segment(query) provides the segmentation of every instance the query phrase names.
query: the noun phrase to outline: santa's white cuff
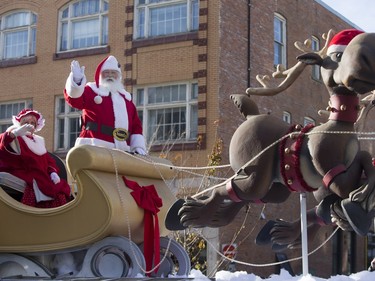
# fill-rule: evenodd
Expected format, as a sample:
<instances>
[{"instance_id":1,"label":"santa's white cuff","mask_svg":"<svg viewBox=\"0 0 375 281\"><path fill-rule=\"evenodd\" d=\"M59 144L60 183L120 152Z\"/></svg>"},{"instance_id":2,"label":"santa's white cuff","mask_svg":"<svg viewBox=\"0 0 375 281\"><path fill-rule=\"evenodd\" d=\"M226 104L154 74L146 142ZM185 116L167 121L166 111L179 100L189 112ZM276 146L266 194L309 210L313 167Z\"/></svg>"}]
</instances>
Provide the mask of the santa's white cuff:
<instances>
[{"instance_id":1,"label":"santa's white cuff","mask_svg":"<svg viewBox=\"0 0 375 281\"><path fill-rule=\"evenodd\" d=\"M66 82L65 89L68 96L72 98L77 98L81 97L84 91L84 88L86 84L87 80L85 74L79 86L75 81L74 83L73 77L73 73L71 72L68 77Z\"/></svg>"},{"instance_id":2,"label":"santa's white cuff","mask_svg":"<svg viewBox=\"0 0 375 281\"><path fill-rule=\"evenodd\" d=\"M144 136L141 134L134 134L130 136L130 142L131 152L134 152L135 150L135 148L140 148L146 151L146 148Z\"/></svg>"}]
</instances>

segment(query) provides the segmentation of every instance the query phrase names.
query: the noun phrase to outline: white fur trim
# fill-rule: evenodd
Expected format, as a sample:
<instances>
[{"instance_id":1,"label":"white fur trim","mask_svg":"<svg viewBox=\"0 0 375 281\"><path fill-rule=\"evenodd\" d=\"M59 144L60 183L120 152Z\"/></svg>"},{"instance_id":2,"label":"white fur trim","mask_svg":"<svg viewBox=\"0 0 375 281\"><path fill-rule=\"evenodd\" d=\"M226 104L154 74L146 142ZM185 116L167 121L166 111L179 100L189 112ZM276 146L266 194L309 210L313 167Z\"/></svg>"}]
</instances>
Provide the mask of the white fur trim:
<instances>
[{"instance_id":1,"label":"white fur trim","mask_svg":"<svg viewBox=\"0 0 375 281\"><path fill-rule=\"evenodd\" d=\"M45 145L45 141L43 137L37 135L33 135L33 139L28 138L30 137L25 136L21 136L30 150L37 155L42 155L46 153L47 153L47 151ZM21 153L22 155L22 150Z\"/></svg>"},{"instance_id":2,"label":"white fur trim","mask_svg":"<svg viewBox=\"0 0 375 281\"><path fill-rule=\"evenodd\" d=\"M104 88L99 86L99 88L97 87L95 82L88 82L87 85L88 86L97 94L101 96L105 96L103 97L109 96L109 92L108 90Z\"/></svg>"},{"instance_id":3,"label":"white fur trim","mask_svg":"<svg viewBox=\"0 0 375 281\"><path fill-rule=\"evenodd\" d=\"M109 90L108 90L104 88L99 86L99 88L97 87L95 82L88 82L87 85L88 86L97 94L101 96L109 96ZM131 101L132 99L131 94L124 89L117 91L124 96L127 100Z\"/></svg>"},{"instance_id":4,"label":"white fur trim","mask_svg":"<svg viewBox=\"0 0 375 281\"><path fill-rule=\"evenodd\" d=\"M115 147L115 145L114 143L105 141L100 139L92 138L81 138L79 137L76 139L75 146L86 145L91 145L103 147L112 149L116 148L120 149L124 151L130 151L130 148L124 140L122 143L123 148Z\"/></svg>"},{"instance_id":5,"label":"white fur trim","mask_svg":"<svg viewBox=\"0 0 375 281\"><path fill-rule=\"evenodd\" d=\"M100 70L100 72L103 72L105 70L115 70L121 73L121 69L119 68L119 64L117 60L114 56L110 55L107 59L103 64Z\"/></svg>"},{"instance_id":6,"label":"white fur trim","mask_svg":"<svg viewBox=\"0 0 375 281\"><path fill-rule=\"evenodd\" d=\"M87 81L85 74L82 80L80 85L74 82L73 77L73 73L71 72L68 77L65 86L65 90L69 97L73 98L77 98L81 97L84 91L84 88Z\"/></svg>"},{"instance_id":7,"label":"white fur trim","mask_svg":"<svg viewBox=\"0 0 375 281\"><path fill-rule=\"evenodd\" d=\"M131 152L134 152L135 148L140 148L144 150L146 153L146 148L144 136L140 134L134 134L130 136L130 142Z\"/></svg>"},{"instance_id":8,"label":"white fur trim","mask_svg":"<svg viewBox=\"0 0 375 281\"><path fill-rule=\"evenodd\" d=\"M329 55L333 53L341 52L345 52L344 51L347 46L348 45L332 45L328 47L327 51L327 55Z\"/></svg>"},{"instance_id":9,"label":"white fur trim","mask_svg":"<svg viewBox=\"0 0 375 281\"><path fill-rule=\"evenodd\" d=\"M112 101L113 105L114 119L114 127L117 128L122 128L128 130L129 126L128 114L126 106L126 103L124 99L120 94L121 93L112 93L111 96ZM115 139L114 138L115 143L115 147L122 150L129 150L129 148L126 142L124 141L119 141Z\"/></svg>"},{"instance_id":10,"label":"white fur trim","mask_svg":"<svg viewBox=\"0 0 375 281\"><path fill-rule=\"evenodd\" d=\"M17 124L13 124L13 125L7 128L6 131L6 132L10 132L15 129L20 127L18 123L18 126Z\"/></svg>"},{"instance_id":11,"label":"white fur trim","mask_svg":"<svg viewBox=\"0 0 375 281\"><path fill-rule=\"evenodd\" d=\"M53 200L53 198L46 195L39 189L37 182L36 182L34 178L33 181L33 188L35 195L37 203L38 202L44 201L48 201Z\"/></svg>"}]
</instances>

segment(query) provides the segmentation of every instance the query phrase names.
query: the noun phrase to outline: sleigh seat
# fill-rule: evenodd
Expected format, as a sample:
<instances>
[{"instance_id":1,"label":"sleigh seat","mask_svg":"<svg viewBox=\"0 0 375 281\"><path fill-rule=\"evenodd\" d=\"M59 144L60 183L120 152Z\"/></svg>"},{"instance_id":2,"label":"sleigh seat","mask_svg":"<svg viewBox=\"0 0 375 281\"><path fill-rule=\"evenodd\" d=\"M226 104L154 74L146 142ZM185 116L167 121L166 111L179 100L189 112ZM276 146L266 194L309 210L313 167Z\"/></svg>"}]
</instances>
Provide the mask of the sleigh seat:
<instances>
[{"instance_id":1,"label":"sleigh seat","mask_svg":"<svg viewBox=\"0 0 375 281\"><path fill-rule=\"evenodd\" d=\"M10 196L14 199L18 201L20 201L24 192L26 186L26 182L20 178L17 177L7 172L1 172L0 170L0 187ZM49 153L50 155L55 161L59 169L59 174L60 178L67 180L67 173L65 165L62 159L60 158L56 155L52 153Z\"/></svg>"}]
</instances>

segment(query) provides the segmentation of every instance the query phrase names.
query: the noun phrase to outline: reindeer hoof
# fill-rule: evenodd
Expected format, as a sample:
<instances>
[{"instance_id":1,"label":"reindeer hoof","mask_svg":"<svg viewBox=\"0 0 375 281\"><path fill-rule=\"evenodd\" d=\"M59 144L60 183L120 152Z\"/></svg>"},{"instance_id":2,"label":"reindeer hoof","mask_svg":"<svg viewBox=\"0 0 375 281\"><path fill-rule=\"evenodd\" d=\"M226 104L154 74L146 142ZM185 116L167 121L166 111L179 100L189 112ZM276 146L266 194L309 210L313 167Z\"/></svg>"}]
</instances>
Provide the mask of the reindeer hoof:
<instances>
[{"instance_id":1,"label":"reindeer hoof","mask_svg":"<svg viewBox=\"0 0 375 281\"><path fill-rule=\"evenodd\" d=\"M167 213L165 220L165 225L167 229L172 231L183 230L187 228L180 223L180 217L178 214L179 211L185 202L185 200L181 199L179 199L170 207Z\"/></svg>"},{"instance_id":2,"label":"reindeer hoof","mask_svg":"<svg viewBox=\"0 0 375 281\"><path fill-rule=\"evenodd\" d=\"M258 245L267 245L273 242L271 240L272 237L270 233L273 227L275 226L276 222L277 221L270 220L265 224L258 234L255 240L255 243Z\"/></svg>"},{"instance_id":3,"label":"reindeer hoof","mask_svg":"<svg viewBox=\"0 0 375 281\"><path fill-rule=\"evenodd\" d=\"M280 244L272 242L272 236L270 233L272 229L275 225L278 222L271 220L270 219L263 227L258 234L255 240L256 245L265 245L272 244L271 248L273 252L281 252L285 251L288 247L288 245L286 244Z\"/></svg>"},{"instance_id":4,"label":"reindeer hoof","mask_svg":"<svg viewBox=\"0 0 375 281\"><path fill-rule=\"evenodd\" d=\"M335 194L330 194L322 199L320 203L318 205L316 209L316 215L322 219L326 225L332 224L331 223L331 205L332 205L341 198Z\"/></svg>"},{"instance_id":5,"label":"reindeer hoof","mask_svg":"<svg viewBox=\"0 0 375 281\"><path fill-rule=\"evenodd\" d=\"M288 250L288 244L283 244L273 243L272 246L272 248L271 248L273 252L278 253L283 252L287 250Z\"/></svg>"},{"instance_id":6,"label":"reindeer hoof","mask_svg":"<svg viewBox=\"0 0 375 281\"><path fill-rule=\"evenodd\" d=\"M350 199L344 199L341 203L342 208L348 221L356 233L362 236L366 236L369 231L370 227L371 227L372 221L375 215L375 210L372 210L372 211L368 213L363 209L359 203L351 201Z\"/></svg>"}]
</instances>

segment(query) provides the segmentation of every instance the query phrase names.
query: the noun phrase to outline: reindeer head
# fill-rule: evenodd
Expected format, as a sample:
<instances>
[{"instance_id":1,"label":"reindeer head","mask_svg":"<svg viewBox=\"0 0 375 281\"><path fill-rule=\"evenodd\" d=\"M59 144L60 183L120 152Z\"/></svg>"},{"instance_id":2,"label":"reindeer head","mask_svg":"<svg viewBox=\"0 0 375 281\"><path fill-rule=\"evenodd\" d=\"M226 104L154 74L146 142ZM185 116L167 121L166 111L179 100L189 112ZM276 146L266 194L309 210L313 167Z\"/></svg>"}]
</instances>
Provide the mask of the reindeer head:
<instances>
[{"instance_id":1,"label":"reindeer head","mask_svg":"<svg viewBox=\"0 0 375 281\"><path fill-rule=\"evenodd\" d=\"M318 56L314 53L307 53L297 57L298 60L307 64L313 64L320 65L322 77L330 95L334 94L349 95L365 94L375 89L375 34L371 33L364 33L361 31L353 30L344 30L334 36L327 50L327 56Z\"/></svg>"},{"instance_id":2,"label":"reindeer head","mask_svg":"<svg viewBox=\"0 0 375 281\"><path fill-rule=\"evenodd\" d=\"M276 71L272 74L273 78L280 78L285 79L276 87L270 86L270 77L257 75L257 79L263 87L251 87L246 90L247 95L255 95L270 96L275 95L283 91L294 83L307 65L320 65L322 77L330 95L335 94L345 94L350 95L365 94L375 89L375 34L362 32L357 30L344 30L334 36L334 32L331 30L326 34L322 35L326 42L324 46L320 51L311 52L311 41L307 40L303 43L299 42L295 42L295 47L304 53L297 57L298 63L289 69L285 70L279 65ZM336 48L332 48L332 42L335 42L336 38L341 36L346 33L351 33L345 38L347 45L341 45Z\"/></svg>"}]
</instances>

